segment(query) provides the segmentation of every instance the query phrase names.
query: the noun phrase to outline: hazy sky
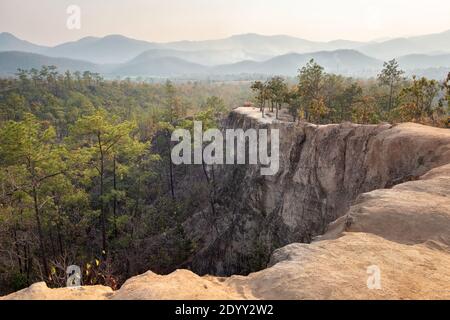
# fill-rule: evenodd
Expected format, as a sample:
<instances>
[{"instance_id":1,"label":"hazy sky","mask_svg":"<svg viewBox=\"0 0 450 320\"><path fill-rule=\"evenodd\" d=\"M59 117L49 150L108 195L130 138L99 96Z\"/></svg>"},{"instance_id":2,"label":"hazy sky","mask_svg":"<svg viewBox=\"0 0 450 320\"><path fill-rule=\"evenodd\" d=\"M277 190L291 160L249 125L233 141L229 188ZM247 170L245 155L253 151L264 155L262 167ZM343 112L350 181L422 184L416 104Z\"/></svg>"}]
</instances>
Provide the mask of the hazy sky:
<instances>
[{"instance_id":1,"label":"hazy sky","mask_svg":"<svg viewBox=\"0 0 450 320\"><path fill-rule=\"evenodd\" d=\"M120 34L139 39L161 42L179 40L200 40L226 37L239 33L285 34L313 40L330 40L337 39L364 40L439 32L450 29L450 0L444 0L271 0L68 0L0 0L0 32L10 32L21 38L40 44L52 45L90 35L99 36L110 34ZM68 5L78 5L81 9L81 30L70 30L65 26L68 16L66 12Z\"/></svg>"}]
</instances>

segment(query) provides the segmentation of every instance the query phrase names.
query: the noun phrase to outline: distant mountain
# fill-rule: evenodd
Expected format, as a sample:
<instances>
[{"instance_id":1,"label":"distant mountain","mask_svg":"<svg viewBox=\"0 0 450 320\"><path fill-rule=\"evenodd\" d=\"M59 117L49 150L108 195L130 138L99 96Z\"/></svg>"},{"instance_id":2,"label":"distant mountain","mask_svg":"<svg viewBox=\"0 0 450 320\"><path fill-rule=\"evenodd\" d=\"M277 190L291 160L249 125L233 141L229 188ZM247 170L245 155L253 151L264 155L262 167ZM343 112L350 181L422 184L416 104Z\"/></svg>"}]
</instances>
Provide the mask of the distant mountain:
<instances>
[{"instance_id":1,"label":"distant mountain","mask_svg":"<svg viewBox=\"0 0 450 320\"><path fill-rule=\"evenodd\" d=\"M12 76L16 73L18 68L26 69L39 68L44 65L55 65L62 73L66 70L75 71L90 71L100 73L106 77L160 77L164 78L188 76L193 78L218 77L224 77L231 78L235 76L249 75L268 76L272 75L295 76L300 68L313 59L325 68L326 72L356 77L373 77L382 69L382 61L363 54L356 50L346 50L324 51L303 54L293 53L281 55L262 61L246 60L218 65L217 63L224 60L235 61L241 58L236 51L184 51L172 49L151 49L124 63L99 64L77 59L52 57L41 54L15 51L0 52L0 75ZM402 56L397 58L401 68L405 70L408 75L422 75L441 80L445 77L450 67L450 54L436 55L415 54ZM97 38L86 38L81 41L88 45L97 43Z\"/></svg>"},{"instance_id":2,"label":"distant mountain","mask_svg":"<svg viewBox=\"0 0 450 320\"><path fill-rule=\"evenodd\" d=\"M447 76L450 72L450 67L440 67L436 68L432 68L414 69L410 69L406 70L406 76L409 77L415 76L420 77L425 77L430 79L434 79L440 81L442 81L447 78Z\"/></svg>"},{"instance_id":3,"label":"distant mountain","mask_svg":"<svg viewBox=\"0 0 450 320\"><path fill-rule=\"evenodd\" d=\"M28 70L34 68L39 69L44 65L52 65L57 66L59 70L63 72L67 70L74 71L79 71L104 72L106 71L99 66L89 62L69 59L65 58L55 58L33 53L13 51L8 52L0 52L0 75L5 76L13 76L19 68Z\"/></svg>"},{"instance_id":4,"label":"distant mountain","mask_svg":"<svg viewBox=\"0 0 450 320\"><path fill-rule=\"evenodd\" d=\"M210 67L205 66L198 63L193 63L180 58L181 56L186 58L186 52L178 51L152 50L141 55L129 62L115 69L114 74L130 76L172 76L205 74L222 75L255 74L292 76L297 74L298 69L305 65L310 59L314 59L325 68L326 71L349 75L370 75L381 68L382 62L364 55L356 51L352 50L325 51L306 54L289 54L283 55L261 62L247 60L236 63ZM199 52L191 52L194 57ZM179 55L176 57L172 56L168 57L165 55Z\"/></svg>"},{"instance_id":5,"label":"distant mountain","mask_svg":"<svg viewBox=\"0 0 450 320\"><path fill-rule=\"evenodd\" d=\"M450 53L450 30L445 32L415 37L394 39L379 43L373 43L359 47L358 50L366 54L377 58L386 60L401 56L413 54L429 54L435 52L446 52Z\"/></svg>"},{"instance_id":6,"label":"distant mountain","mask_svg":"<svg viewBox=\"0 0 450 320\"><path fill-rule=\"evenodd\" d=\"M193 63L174 57L156 57L146 58L141 56L112 70L112 74L122 76L127 76L134 77L138 76L153 77L174 77L188 75L197 75L207 73L208 67L198 64Z\"/></svg>"},{"instance_id":7,"label":"distant mountain","mask_svg":"<svg viewBox=\"0 0 450 320\"><path fill-rule=\"evenodd\" d=\"M353 76L364 76L371 75L382 67L382 62L364 55L354 50L339 50L335 51L326 51L303 54L290 54L279 56L263 62L245 61L236 64L219 66L214 69L213 73L224 74L235 74L240 73L257 74L280 75L287 75L292 76L297 74L299 68L305 65L309 60L313 59L318 63L324 67L327 72L342 74Z\"/></svg>"},{"instance_id":8,"label":"distant mountain","mask_svg":"<svg viewBox=\"0 0 450 320\"><path fill-rule=\"evenodd\" d=\"M397 60L401 68L409 70L416 69L436 68L440 68L445 67L450 68L450 54L436 55L412 54L413 55L408 55L400 57Z\"/></svg>"},{"instance_id":9,"label":"distant mountain","mask_svg":"<svg viewBox=\"0 0 450 320\"><path fill-rule=\"evenodd\" d=\"M61 70L81 71L88 70L110 76L134 77L138 76L153 77L172 77L192 75L227 75L250 74L278 75L291 76L296 74L298 69L305 65L310 59L314 59L328 71L349 75L358 75L369 74L381 66L381 61L373 59L353 50L324 51L306 54L289 54L276 57L263 62L249 61L244 61L237 63L211 67L189 61L173 56L177 54L182 57L186 52L157 50L150 50L123 64L100 65L85 61L63 58L55 58L37 54L21 52L6 52L0 53L0 74L12 75L20 68L26 69L39 68L43 65L55 65Z\"/></svg>"},{"instance_id":10,"label":"distant mountain","mask_svg":"<svg viewBox=\"0 0 450 320\"><path fill-rule=\"evenodd\" d=\"M238 50L212 50L190 51L186 51L171 49L153 49L144 52L132 60L135 62L148 60L149 59L167 57L173 57L185 60L189 62L209 66L234 63L245 60L263 61L273 57L260 54L254 54Z\"/></svg>"},{"instance_id":11,"label":"distant mountain","mask_svg":"<svg viewBox=\"0 0 450 320\"><path fill-rule=\"evenodd\" d=\"M317 43L315 42L293 37L281 35L273 36L267 36L255 34L245 34L241 35L236 35L225 39L201 41L183 41L164 44L165 47L180 50L188 50L192 51L205 50L243 50L249 52L259 52L268 55L274 56L291 52L303 52L312 51L317 48Z\"/></svg>"},{"instance_id":12,"label":"distant mountain","mask_svg":"<svg viewBox=\"0 0 450 320\"><path fill-rule=\"evenodd\" d=\"M196 41L183 41L164 44L165 47L180 50L188 50L192 51L205 50L214 50L218 51L229 50L240 50L249 53L253 55L257 53L272 57L289 53L302 53L319 51L324 50L351 49L364 45L364 43L344 40L338 40L327 42L316 42L290 36L280 35L268 36L250 33L250 34L235 35L228 38L216 40Z\"/></svg>"},{"instance_id":13,"label":"distant mountain","mask_svg":"<svg viewBox=\"0 0 450 320\"><path fill-rule=\"evenodd\" d=\"M2 32L4 33L0 33L0 52L9 51L13 51L32 52L36 53L45 51L48 47L40 46L36 45L24 40L22 40L7 32Z\"/></svg>"},{"instance_id":14,"label":"distant mountain","mask_svg":"<svg viewBox=\"0 0 450 320\"><path fill-rule=\"evenodd\" d=\"M366 44L363 42L352 41L346 40L333 40L335 41L330 41L326 43L325 44L325 49L330 50L349 49L356 49Z\"/></svg>"},{"instance_id":15,"label":"distant mountain","mask_svg":"<svg viewBox=\"0 0 450 320\"><path fill-rule=\"evenodd\" d=\"M56 57L64 57L73 59L84 60L100 64L104 64L123 63L134 58L138 55L147 50L160 47L157 44L133 39L118 35L111 35L101 38L89 37L73 42L65 43L49 49L44 52L46 55Z\"/></svg>"},{"instance_id":16,"label":"distant mountain","mask_svg":"<svg viewBox=\"0 0 450 320\"><path fill-rule=\"evenodd\" d=\"M0 33L0 51L19 51L37 53L52 57L60 57L86 61L98 64L123 64L137 58L147 59L168 57L180 59L191 63L209 66L216 66L237 63L248 60L260 62L283 55L294 54L304 54L312 52L348 50L356 50L370 57L383 60L415 54L427 55L450 54L450 30L445 32L415 37L391 39L386 41L361 42L344 40L337 40L326 42L311 41L290 36L282 35L267 36L256 34L247 34L237 35L222 39L201 41L183 41L164 43L157 43L137 40L118 35L110 35L102 38L94 37L87 37L77 41L69 42L53 47L39 46L17 38L9 33ZM339 66L346 65L342 63L338 63ZM345 68L351 71L353 68Z\"/></svg>"}]
</instances>

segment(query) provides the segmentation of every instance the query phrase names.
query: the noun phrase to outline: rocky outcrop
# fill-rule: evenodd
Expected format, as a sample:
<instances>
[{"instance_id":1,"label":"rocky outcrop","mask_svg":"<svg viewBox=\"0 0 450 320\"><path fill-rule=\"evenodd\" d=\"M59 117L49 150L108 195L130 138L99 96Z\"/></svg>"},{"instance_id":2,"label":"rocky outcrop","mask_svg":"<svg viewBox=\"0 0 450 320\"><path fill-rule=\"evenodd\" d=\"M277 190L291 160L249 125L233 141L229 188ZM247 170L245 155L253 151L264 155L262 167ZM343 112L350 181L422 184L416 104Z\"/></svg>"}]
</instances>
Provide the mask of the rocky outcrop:
<instances>
[{"instance_id":1,"label":"rocky outcrop","mask_svg":"<svg viewBox=\"0 0 450 320\"><path fill-rule=\"evenodd\" d=\"M405 183L388 190L377 190L360 196L357 202L346 215L331 225L329 232L311 244L292 244L276 251L273 255L268 269L252 274L247 277L231 277L227 283L238 289L244 288L257 298L264 299L450 299L450 273L447 269L450 258L449 244L450 234L450 164L436 169L425 175L417 181ZM381 289L372 291L367 287L368 269L371 265L380 269Z\"/></svg>"},{"instance_id":2,"label":"rocky outcrop","mask_svg":"<svg viewBox=\"0 0 450 320\"><path fill-rule=\"evenodd\" d=\"M378 190L361 195L346 215L330 225L329 230L325 235L318 238L323 240L336 238L344 232L359 232L370 233L401 244L412 245L422 244L431 248L449 251L450 245L450 164L432 170L416 181L404 183L387 190Z\"/></svg>"},{"instance_id":3,"label":"rocky outcrop","mask_svg":"<svg viewBox=\"0 0 450 320\"><path fill-rule=\"evenodd\" d=\"M103 286L89 286L77 288L62 288L52 289L48 288L44 281L33 285L28 288L9 295L0 299L7 300L104 300L113 295L113 291L111 288Z\"/></svg>"},{"instance_id":4,"label":"rocky outcrop","mask_svg":"<svg viewBox=\"0 0 450 320\"><path fill-rule=\"evenodd\" d=\"M213 216L207 212L201 212L185 223L185 229L200 248L189 265L204 274L208 269L218 274L251 271L266 263L264 270L251 273L247 276L236 275L229 277L199 276L188 270L177 271L167 276L159 276L150 272L127 281L120 290L112 293L109 288L49 289L42 283L6 297L6 299L151 299L450 299L450 168L450 131L413 124L366 126L348 124L321 126L306 124L296 125L261 119L258 113L248 109L236 110L230 117L228 125L245 128L264 126L276 127L281 130L281 165L279 173L272 177L260 177L258 166L241 166L218 168L216 173L221 182L220 195L216 210L220 214ZM374 266L379 272L380 288L371 288L367 283Z\"/></svg>"},{"instance_id":5,"label":"rocky outcrop","mask_svg":"<svg viewBox=\"0 0 450 320\"><path fill-rule=\"evenodd\" d=\"M387 124L375 125L336 124L319 126L306 123L296 124L271 120L269 113L264 119L255 108L239 108L232 113L225 124L226 128L276 128L280 130L280 170L276 176L262 177L258 166L224 166L215 170L219 187L216 206L216 217L208 209L196 215L184 224L185 229L198 248L188 267L198 274L212 274L224 276L235 274L245 275L266 266L273 251L288 244L296 242L309 243L315 237L324 233L327 229L328 224L345 214L353 202L360 194L379 189L389 188L403 182L415 180L433 168L450 163L450 131L409 123L392 126Z\"/></svg>"}]
</instances>

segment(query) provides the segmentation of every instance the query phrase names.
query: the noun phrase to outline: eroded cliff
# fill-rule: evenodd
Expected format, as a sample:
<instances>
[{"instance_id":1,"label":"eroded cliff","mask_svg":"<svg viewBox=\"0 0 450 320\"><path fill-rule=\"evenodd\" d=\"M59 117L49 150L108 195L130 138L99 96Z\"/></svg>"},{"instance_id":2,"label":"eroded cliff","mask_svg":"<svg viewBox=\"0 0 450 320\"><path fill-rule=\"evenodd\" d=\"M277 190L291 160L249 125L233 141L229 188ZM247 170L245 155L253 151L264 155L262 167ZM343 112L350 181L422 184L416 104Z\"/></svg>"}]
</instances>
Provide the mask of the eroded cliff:
<instances>
[{"instance_id":1,"label":"eroded cliff","mask_svg":"<svg viewBox=\"0 0 450 320\"><path fill-rule=\"evenodd\" d=\"M373 126L349 124L319 126L305 123L296 124L271 120L270 115L263 119L255 108L239 108L229 115L225 128L276 128L280 130L280 169L277 175L262 177L258 166L225 166L215 172L219 187L215 216L208 210L201 212L185 223L185 228L200 249L196 252L189 267L196 273L222 275L247 274L265 267L273 251L285 245L296 242L308 243L316 236L323 234L327 229L328 224L345 214L358 195L374 190L388 188L406 181L414 180L433 168L450 162L450 131L408 123L393 126L386 124Z\"/></svg>"},{"instance_id":2,"label":"eroded cliff","mask_svg":"<svg viewBox=\"0 0 450 320\"><path fill-rule=\"evenodd\" d=\"M447 269L450 264L450 196L450 164L435 169L414 181L401 184L391 189L374 191L361 195L355 205L351 207L348 213L331 225L329 232L311 244L292 244L275 251L267 269L245 276L235 276L224 278L207 276L201 277L187 270L179 270L167 276L160 276L150 272L128 280L116 293L105 287L85 287L77 289L48 289L44 283L36 284L29 288L5 297L3 299L450 299L450 274ZM380 270L380 289L370 289L367 285L368 276L367 269L374 265Z\"/></svg>"},{"instance_id":3,"label":"eroded cliff","mask_svg":"<svg viewBox=\"0 0 450 320\"><path fill-rule=\"evenodd\" d=\"M413 124L366 126L350 124L320 126L272 121L268 118L262 119L255 109L237 109L230 116L226 126L233 128L249 128L268 127L280 129L280 170L276 176L262 177L257 166L226 166L216 169L216 179L220 180L215 216L206 209L185 222L184 227L188 234L198 245L197 251L187 265L198 274L213 273L217 275L243 274L268 266L263 270L246 276L216 277L201 277L190 271L180 270L166 276L158 276L152 272L130 279L117 292L101 287L74 289L49 289L42 283L6 297L6 299L277 299L415 299L450 298L450 274L447 269L450 262L450 131ZM367 283L369 266L376 266L380 271L381 289L369 289Z\"/></svg>"}]
</instances>

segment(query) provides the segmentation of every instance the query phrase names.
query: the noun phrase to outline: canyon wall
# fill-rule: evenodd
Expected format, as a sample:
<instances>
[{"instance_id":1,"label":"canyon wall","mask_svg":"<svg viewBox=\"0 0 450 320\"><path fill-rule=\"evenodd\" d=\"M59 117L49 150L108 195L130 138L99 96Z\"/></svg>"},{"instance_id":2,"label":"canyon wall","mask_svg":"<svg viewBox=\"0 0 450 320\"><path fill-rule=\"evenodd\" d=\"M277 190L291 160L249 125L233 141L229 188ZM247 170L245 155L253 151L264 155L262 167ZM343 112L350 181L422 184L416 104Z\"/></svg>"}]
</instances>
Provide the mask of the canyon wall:
<instances>
[{"instance_id":1,"label":"canyon wall","mask_svg":"<svg viewBox=\"0 0 450 320\"><path fill-rule=\"evenodd\" d=\"M296 124L271 120L270 115L263 119L256 109L242 108L234 111L227 120L226 128L276 128L280 130L280 171L274 176L261 176L259 166L230 166L214 167L214 173L217 190L214 211L207 206L187 220L183 226L188 237L196 244L194 253L185 265L189 270L178 270L166 276L161 276L151 272L130 279L116 292L104 287L84 287L77 289L50 289L42 282L3 298L8 299L370 299L450 299L450 169L450 130L407 123L393 126L386 124L371 126L348 124L318 126L304 123ZM367 286L370 267L376 267L380 272L381 287L375 289ZM211 273L218 276L198 276Z\"/></svg>"},{"instance_id":2,"label":"canyon wall","mask_svg":"<svg viewBox=\"0 0 450 320\"><path fill-rule=\"evenodd\" d=\"M274 176L261 176L259 166L226 165L214 171L218 188L214 216L208 208L196 214L183 225L199 249L186 266L199 274L212 274L224 276L235 274L247 274L265 267L273 251L288 244L297 242L308 243L315 237L326 232L328 224L345 214L358 195L374 190L388 188L403 182L415 180L431 169L450 162L450 131L409 123L392 126L388 124L374 125L338 124L328 125L297 124L274 120L269 113L264 119L256 108L238 108L231 113L225 124L225 128L276 128L280 130L280 171Z\"/></svg>"}]
</instances>

